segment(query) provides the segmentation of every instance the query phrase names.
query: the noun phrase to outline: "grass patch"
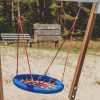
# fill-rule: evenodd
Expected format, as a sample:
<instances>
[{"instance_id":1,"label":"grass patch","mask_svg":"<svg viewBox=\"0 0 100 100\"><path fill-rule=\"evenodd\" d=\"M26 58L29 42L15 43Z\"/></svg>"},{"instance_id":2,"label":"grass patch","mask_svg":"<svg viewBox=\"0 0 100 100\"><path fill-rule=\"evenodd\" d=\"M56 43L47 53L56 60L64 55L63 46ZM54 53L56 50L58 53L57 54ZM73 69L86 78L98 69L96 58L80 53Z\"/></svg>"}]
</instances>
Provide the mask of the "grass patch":
<instances>
[{"instance_id":1,"label":"grass patch","mask_svg":"<svg viewBox=\"0 0 100 100\"><path fill-rule=\"evenodd\" d=\"M55 43L51 42L44 42L39 44L39 48L37 44L32 44L32 48L35 49L33 48L37 49L41 49L53 51L57 51L62 42L63 41L59 42L59 44L58 48L55 48ZM98 56L100 56L100 41L93 41L91 40L88 47L87 54ZM72 41L71 51L69 52L74 53L78 54L82 46L82 41ZM65 42L61 49L62 52L66 52L68 49L69 45L69 41L65 41ZM11 44L7 46L16 47L16 44ZM4 45L2 41L0 41L0 47L2 45L3 46ZM20 44L21 49L23 46L23 44Z\"/></svg>"}]
</instances>

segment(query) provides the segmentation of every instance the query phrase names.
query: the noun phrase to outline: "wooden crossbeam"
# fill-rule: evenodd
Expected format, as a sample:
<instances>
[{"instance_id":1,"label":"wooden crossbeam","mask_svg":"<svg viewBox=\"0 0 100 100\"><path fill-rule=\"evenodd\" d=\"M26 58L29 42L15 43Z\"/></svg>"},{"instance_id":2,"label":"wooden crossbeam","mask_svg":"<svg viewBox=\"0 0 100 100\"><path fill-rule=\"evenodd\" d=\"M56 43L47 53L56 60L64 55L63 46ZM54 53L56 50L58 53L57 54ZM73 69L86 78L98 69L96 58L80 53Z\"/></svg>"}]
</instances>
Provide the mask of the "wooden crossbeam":
<instances>
[{"instance_id":1,"label":"wooden crossbeam","mask_svg":"<svg viewBox=\"0 0 100 100\"><path fill-rule=\"evenodd\" d=\"M96 13L95 15L94 12L96 7L96 3L93 3L90 15L89 20L88 22L86 31L85 36L83 41L83 45L81 49L79 58L77 64L77 65L74 76L71 87L69 94L69 98L70 100L74 100L75 98L78 86L79 79L81 74L82 69L85 57L89 42L92 32L96 17Z\"/></svg>"},{"instance_id":2,"label":"wooden crossbeam","mask_svg":"<svg viewBox=\"0 0 100 100\"><path fill-rule=\"evenodd\" d=\"M100 3L100 0L56 0L59 1L66 1L79 2L83 2L92 3L96 3L94 2Z\"/></svg>"}]
</instances>

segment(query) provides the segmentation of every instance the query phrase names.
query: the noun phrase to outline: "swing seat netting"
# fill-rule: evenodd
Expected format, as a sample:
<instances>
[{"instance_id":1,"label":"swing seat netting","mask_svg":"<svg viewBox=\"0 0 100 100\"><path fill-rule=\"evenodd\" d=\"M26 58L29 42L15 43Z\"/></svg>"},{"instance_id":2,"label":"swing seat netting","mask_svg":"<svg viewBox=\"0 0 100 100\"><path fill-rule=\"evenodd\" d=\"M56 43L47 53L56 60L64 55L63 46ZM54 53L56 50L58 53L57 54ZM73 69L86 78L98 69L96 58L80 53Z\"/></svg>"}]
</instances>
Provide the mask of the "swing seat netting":
<instances>
[{"instance_id":1,"label":"swing seat netting","mask_svg":"<svg viewBox=\"0 0 100 100\"><path fill-rule=\"evenodd\" d=\"M27 91L38 93L46 94L50 94L57 93L63 90L64 86L62 82L58 80L53 78L46 75L40 75L34 74L32 75L33 81L31 78L30 74L20 74L22 75L17 75L13 78L13 82L17 87Z\"/></svg>"}]
</instances>

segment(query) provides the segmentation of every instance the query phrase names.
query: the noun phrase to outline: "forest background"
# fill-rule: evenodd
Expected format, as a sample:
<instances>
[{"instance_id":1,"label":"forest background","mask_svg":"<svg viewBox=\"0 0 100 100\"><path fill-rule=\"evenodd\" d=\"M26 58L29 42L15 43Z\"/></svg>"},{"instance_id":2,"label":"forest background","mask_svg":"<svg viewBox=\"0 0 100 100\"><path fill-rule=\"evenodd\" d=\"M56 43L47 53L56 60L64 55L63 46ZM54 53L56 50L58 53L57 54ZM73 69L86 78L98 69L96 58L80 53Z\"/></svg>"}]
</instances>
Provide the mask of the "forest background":
<instances>
[{"instance_id":1,"label":"forest background","mask_svg":"<svg viewBox=\"0 0 100 100\"><path fill-rule=\"evenodd\" d=\"M62 36L66 36L74 20L79 8L80 3L70 2L59 2L56 0L19 0L20 2L20 8L21 16L23 24L24 32L29 32L27 33L33 34L33 24L38 23L57 24L55 23L63 25L62 26L62 33L61 31ZM0 0L0 33L4 32L8 33L13 32L17 32L17 28L18 8L18 0ZM84 34L85 28L86 30L87 23L89 16L92 4L90 3L83 3L82 9L79 16L75 30L75 33L79 36L83 36ZM96 38L100 37L100 15L97 15L96 21L94 29L92 36L92 38Z\"/></svg>"}]
</instances>

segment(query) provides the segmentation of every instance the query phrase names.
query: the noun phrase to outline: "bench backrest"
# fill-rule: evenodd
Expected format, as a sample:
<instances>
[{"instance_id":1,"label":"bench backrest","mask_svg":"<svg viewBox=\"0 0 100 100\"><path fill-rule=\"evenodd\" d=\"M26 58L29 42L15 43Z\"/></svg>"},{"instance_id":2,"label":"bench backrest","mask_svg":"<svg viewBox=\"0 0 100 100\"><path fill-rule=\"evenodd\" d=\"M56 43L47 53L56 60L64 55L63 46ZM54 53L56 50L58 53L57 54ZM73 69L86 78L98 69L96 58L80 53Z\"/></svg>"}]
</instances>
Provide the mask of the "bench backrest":
<instances>
[{"instance_id":1,"label":"bench backrest","mask_svg":"<svg viewBox=\"0 0 100 100\"><path fill-rule=\"evenodd\" d=\"M1 33L1 38L4 40L17 40L18 38L18 33ZM31 38L29 34L25 33L24 36L25 40L30 40ZM23 40L23 34L20 33L19 36L19 40Z\"/></svg>"},{"instance_id":2,"label":"bench backrest","mask_svg":"<svg viewBox=\"0 0 100 100\"><path fill-rule=\"evenodd\" d=\"M34 40L39 41L60 41L62 39L61 36L61 25L57 24L35 24L33 25L34 33Z\"/></svg>"}]
</instances>

